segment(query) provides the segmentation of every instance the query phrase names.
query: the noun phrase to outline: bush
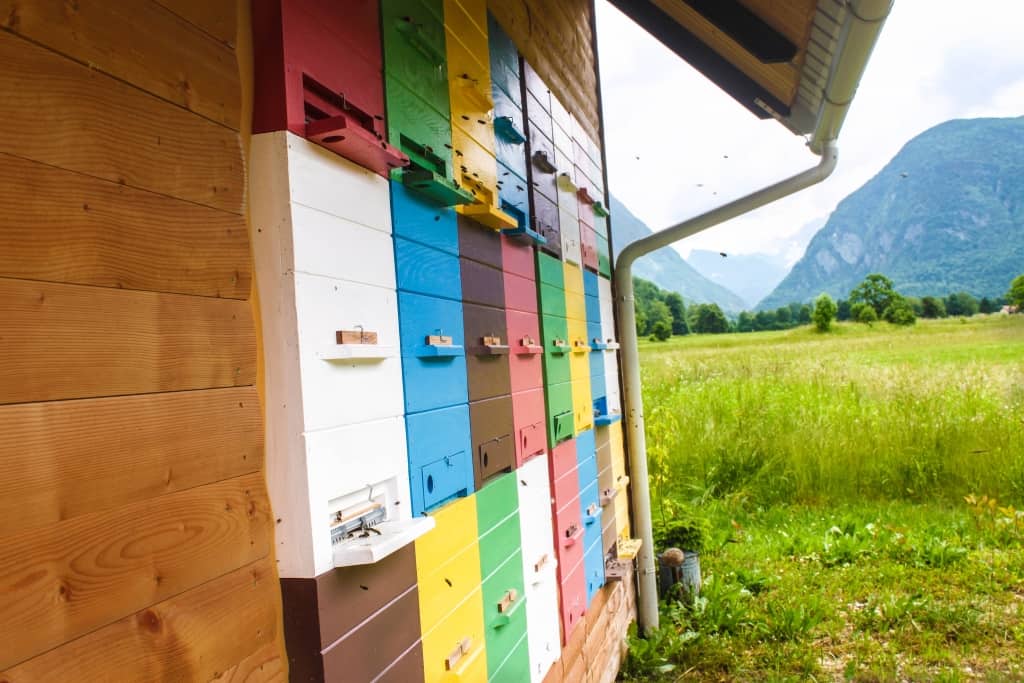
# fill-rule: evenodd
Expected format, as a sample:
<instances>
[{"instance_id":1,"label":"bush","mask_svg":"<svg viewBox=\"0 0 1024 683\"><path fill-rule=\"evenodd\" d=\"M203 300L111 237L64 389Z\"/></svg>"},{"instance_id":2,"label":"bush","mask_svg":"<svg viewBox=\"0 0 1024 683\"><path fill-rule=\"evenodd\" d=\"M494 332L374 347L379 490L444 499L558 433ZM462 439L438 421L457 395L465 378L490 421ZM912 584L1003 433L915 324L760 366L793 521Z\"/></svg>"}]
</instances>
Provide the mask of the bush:
<instances>
[{"instance_id":1,"label":"bush","mask_svg":"<svg viewBox=\"0 0 1024 683\"><path fill-rule=\"evenodd\" d=\"M872 306L865 304L857 304L852 307L851 314L857 322L864 323L870 325L878 320L878 316L875 310Z\"/></svg>"},{"instance_id":2,"label":"bush","mask_svg":"<svg viewBox=\"0 0 1024 683\"><path fill-rule=\"evenodd\" d=\"M921 299L922 305L922 317L933 319L946 317L947 313L944 301L943 299L931 296L926 296Z\"/></svg>"},{"instance_id":3,"label":"bush","mask_svg":"<svg viewBox=\"0 0 1024 683\"><path fill-rule=\"evenodd\" d=\"M831 324L837 313L837 305L828 294L824 293L815 299L815 304L812 319L816 327L819 332L826 332L830 330Z\"/></svg>"},{"instance_id":4,"label":"bush","mask_svg":"<svg viewBox=\"0 0 1024 683\"><path fill-rule=\"evenodd\" d=\"M701 515L683 513L677 517L657 526L654 530L655 551L659 552L671 547L678 548L682 550L703 553L707 548L711 530L708 520Z\"/></svg>"},{"instance_id":5,"label":"bush","mask_svg":"<svg viewBox=\"0 0 1024 683\"><path fill-rule=\"evenodd\" d=\"M845 299L840 299L837 303L837 320L842 321L847 321L851 319L851 305L849 301Z\"/></svg>"},{"instance_id":6,"label":"bush","mask_svg":"<svg viewBox=\"0 0 1024 683\"><path fill-rule=\"evenodd\" d=\"M1010 288L1006 294L1006 298L1010 306L1016 306L1020 309L1024 310L1024 274L1017 276L1011 283Z\"/></svg>"},{"instance_id":7,"label":"bush","mask_svg":"<svg viewBox=\"0 0 1024 683\"><path fill-rule=\"evenodd\" d=\"M672 335L672 328L670 324L663 320L659 320L652 326L650 339L653 341L667 341Z\"/></svg>"},{"instance_id":8,"label":"bush","mask_svg":"<svg viewBox=\"0 0 1024 683\"><path fill-rule=\"evenodd\" d=\"M961 316L970 317L979 312L979 301L967 292L959 292L949 295L944 301L947 312L949 316Z\"/></svg>"},{"instance_id":9,"label":"bush","mask_svg":"<svg viewBox=\"0 0 1024 683\"><path fill-rule=\"evenodd\" d=\"M690 326L691 331L702 334L712 334L725 333L729 331L729 325L728 320L718 305L713 304L699 304L696 308L696 313L694 317L694 321Z\"/></svg>"},{"instance_id":10,"label":"bush","mask_svg":"<svg viewBox=\"0 0 1024 683\"><path fill-rule=\"evenodd\" d=\"M883 313L883 319L895 325L908 326L916 323L916 316L910 303L903 297L896 295L892 300Z\"/></svg>"}]
</instances>

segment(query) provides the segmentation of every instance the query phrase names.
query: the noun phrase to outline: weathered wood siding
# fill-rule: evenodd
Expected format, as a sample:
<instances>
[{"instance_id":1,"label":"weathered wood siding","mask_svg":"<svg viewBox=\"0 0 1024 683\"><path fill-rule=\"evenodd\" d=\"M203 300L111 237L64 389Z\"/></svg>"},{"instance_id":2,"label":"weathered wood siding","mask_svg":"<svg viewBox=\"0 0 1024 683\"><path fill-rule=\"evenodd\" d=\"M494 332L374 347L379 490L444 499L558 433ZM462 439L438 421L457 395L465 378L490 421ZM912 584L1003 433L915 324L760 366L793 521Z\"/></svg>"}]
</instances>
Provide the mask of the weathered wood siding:
<instances>
[{"instance_id":1,"label":"weathered wood siding","mask_svg":"<svg viewBox=\"0 0 1024 683\"><path fill-rule=\"evenodd\" d=\"M241 127L247 109L236 46L235 2L0 0L0 114L6 131L0 138L0 540L0 681L115 680L264 681L285 679L280 594L273 554L274 521L264 483L263 420L257 388L257 340L252 301L252 262L246 218L246 180Z\"/></svg>"},{"instance_id":2,"label":"weathered wood siding","mask_svg":"<svg viewBox=\"0 0 1024 683\"><path fill-rule=\"evenodd\" d=\"M584 130L595 140L601 140L598 95L598 73L592 31L594 0L488 0L488 9L513 40L523 56L550 87L563 106L579 120Z\"/></svg>"}]
</instances>

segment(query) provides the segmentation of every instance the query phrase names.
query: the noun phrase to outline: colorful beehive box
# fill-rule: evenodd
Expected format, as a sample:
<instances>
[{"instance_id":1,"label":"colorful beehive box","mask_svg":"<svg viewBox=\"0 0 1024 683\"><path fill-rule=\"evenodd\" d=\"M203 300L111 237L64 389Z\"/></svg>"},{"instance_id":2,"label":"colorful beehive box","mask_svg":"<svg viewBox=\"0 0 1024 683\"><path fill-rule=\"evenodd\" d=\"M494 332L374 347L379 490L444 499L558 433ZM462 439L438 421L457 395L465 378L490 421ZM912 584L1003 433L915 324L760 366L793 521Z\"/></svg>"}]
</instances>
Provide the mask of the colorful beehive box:
<instances>
[{"instance_id":1,"label":"colorful beehive box","mask_svg":"<svg viewBox=\"0 0 1024 683\"><path fill-rule=\"evenodd\" d=\"M381 30L384 59L384 86L389 143L408 157L409 165L391 172L391 177L433 202L443 206L455 206L474 202L473 194L459 184L453 164L453 141L447 72L446 34L441 0L381 0Z\"/></svg>"},{"instance_id":2,"label":"colorful beehive box","mask_svg":"<svg viewBox=\"0 0 1024 683\"><path fill-rule=\"evenodd\" d=\"M276 175L259 168L266 205L283 226L293 226L296 266L278 275L293 278L302 396L307 498L296 537L292 518L280 522L287 634L311 633L308 647L294 648L293 673L309 679L543 681L557 661L589 640L586 614L605 582L604 565L629 534L621 431L611 431L620 412L609 282L601 277L601 238L608 242L601 181L589 138L478 0L375 0L344 7L304 0L293 6L265 2L269 26L282 17L273 76L256 119L281 121L254 157L284 165ZM345 152L355 143L309 135L331 102L377 133L381 148L400 161L382 165ZM378 11L379 22L349 46L311 54L318 42L343 35L332 19L351 15L348 36ZM292 33L299 29L315 34L309 45L297 45ZM393 527L402 531L390 545L375 538ZM333 17L321 25L308 20L320 12Z\"/></svg>"},{"instance_id":3,"label":"colorful beehive box","mask_svg":"<svg viewBox=\"0 0 1024 683\"><path fill-rule=\"evenodd\" d=\"M386 130L378 1L360 0L342 5L321 0L257 0L253 3L254 65L259 86L254 104L253 131L259 133L288 130L319 144L385 177L394 169L404 168L409 162L408 157L385 141Z\"/></svg>"}]
</instances>

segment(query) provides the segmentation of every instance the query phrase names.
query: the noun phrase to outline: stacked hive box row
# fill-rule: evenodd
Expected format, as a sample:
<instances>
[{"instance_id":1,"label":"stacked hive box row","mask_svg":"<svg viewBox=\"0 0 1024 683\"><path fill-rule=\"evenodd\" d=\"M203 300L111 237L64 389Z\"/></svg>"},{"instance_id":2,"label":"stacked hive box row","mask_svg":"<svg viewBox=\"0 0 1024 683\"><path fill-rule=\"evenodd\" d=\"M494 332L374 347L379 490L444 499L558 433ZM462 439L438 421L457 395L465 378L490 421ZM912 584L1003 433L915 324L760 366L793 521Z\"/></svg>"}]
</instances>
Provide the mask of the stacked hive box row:
<instances>
[{"instance_id":1,"label":"stacked hive box row","mask_svg":"<svg viewBox=\"0 0 1024 683\"><path fill-rule=\"evenodd\" d=\"M275 511L288 649L293 675L312 680L439 680L455 672L467 680L541 680L556 660L605 578L628 528L607 236L598 146L587 138L487 14L483 0L363 0L340 7L322 0L260 0L254 5L257 80L253 152L253 214L267 366L268 482Z\"/></svg>"}]
</instances>

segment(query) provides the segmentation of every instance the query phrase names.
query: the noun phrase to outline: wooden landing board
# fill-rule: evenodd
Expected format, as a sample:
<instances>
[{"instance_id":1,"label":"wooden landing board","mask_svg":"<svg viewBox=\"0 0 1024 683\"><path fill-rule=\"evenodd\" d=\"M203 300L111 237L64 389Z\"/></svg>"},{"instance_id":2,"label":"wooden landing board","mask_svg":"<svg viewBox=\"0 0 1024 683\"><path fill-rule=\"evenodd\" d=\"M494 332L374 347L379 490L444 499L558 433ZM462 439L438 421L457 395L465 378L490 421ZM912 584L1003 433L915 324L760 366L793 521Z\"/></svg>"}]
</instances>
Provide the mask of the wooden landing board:
<instances>
[{"instance_id":1,"label":"wooden landing board","mask_svg":"<svg viewBox=\"0 0 1024 683\"><path fill-rule=\"evenodd\" d=\"M131 2L67 2L63 0L0 0L0 26L76 61L108 74L237 131L240 123L241 103L239 76L234 51L176 14L149 0ZM234 15L235 3L210 2L228 8Z\"/></svg>"},{"instance_id":2,"label":"wooden landing board","mask_svg":"<svg viewBox=\"0 0 1024 683\"><path fill-rule=\"evenodd\" d=\"M59 401L0 406L0 538L148 498L260 471L263 465L263 434L257 393L254 387L233 388L71 401Z\"/></svg>"},{"instance_id":3,"label":"wooden landing board","mask_svg":"<svg viewBox=\"0 0 1024 683\"><path fill-rule=\"evenodd\" d=\"M5 95L0 104L0 115L6 131L17 133L0 136L0 152L6 153L223 210L242 214L245 194L244 168L238 133L57 54L6 31L0 30L0 91Z\"/></svg>"},{"instance_id":4,"label":"wooden landing board","mask_svg":"<svg viewBox=\"0 0 1024 683\"><path fill-rule=\"evenodd\" d=\"M0 340L0 404L247 385L254 384L256 371L252 313L249 302L35 282L0 278Z\"/></svg>"},{"instance_id":5,"label":"wooden landing board","mask_svg":"<svg viewBox=\"0 0 1024 683\"><path fill-rule=\"evenodd\" d=\"M121 288L244 299L250 295L251 271L247 226L240 216L4 154L0 156L0 258L0 276Z\"/></svg>"},{"instance_id":6,"label":"wooden landing board","mask_svg":"<svg viewBox=\"0 0 1024 683\"><path fill-rule=\"evenodd\" d=\"M283 680L283 667L275 641L278 627L276 605L279 599L272 561L268 558L257 561L179 595L132 614L0 673L0 679L9 683L45 681L251 681Z\"/></svg>"},{"instance_id":7,"label":"wooden landing board","mask_svg":"<svg viewBox=\"0 0 1024 683\"><path fill-rule=\"evenodd\" d=\"M135 613L168 598L269 555L273 525L262 474L253 474L147 500L7 537L0 558L0 634L0 670ZM266 581L273 586L257 601L272 612L277 589L272 570L267 568ZM159 634L164 620L158 612L142 613L143 629ZM95 657L117 657L117 647L96 648ZM213 608L194 606L183 613L198 615ZM72 680L102 680L76 674ZM229 639L241 639L239 634L225 633ZM181 655L172 649L170 659Z\"/></svg>"}]
</instances>

